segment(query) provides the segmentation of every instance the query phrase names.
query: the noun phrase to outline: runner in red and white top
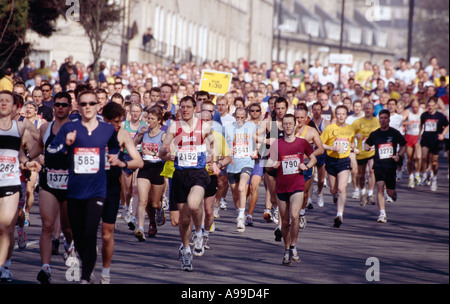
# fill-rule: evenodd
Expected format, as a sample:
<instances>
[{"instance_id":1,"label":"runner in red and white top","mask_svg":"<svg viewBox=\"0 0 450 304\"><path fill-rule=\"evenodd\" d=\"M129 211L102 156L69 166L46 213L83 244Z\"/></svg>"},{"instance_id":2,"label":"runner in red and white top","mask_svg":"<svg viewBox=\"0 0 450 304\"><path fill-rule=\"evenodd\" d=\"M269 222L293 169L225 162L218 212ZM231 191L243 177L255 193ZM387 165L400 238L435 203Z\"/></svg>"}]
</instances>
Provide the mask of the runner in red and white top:
<instances>
[{"instance_id":1,"label":"runner in red and white top","mask_svg":"<svg viewBox=\"0 0 450 304\"><path fill-rule=\"evenodd\" d=\"M419 141L420 123L420 118L423 112L423 111L418 100L414 99L411 103L410 107L405 111L404 116L406 118L404 122L405 130L405 138L407 142L407 148L406 152L407 156L407 167L409 175L409 182L408 187L413 188L417 185L418 187L421 183L420 171L421 169L421 146Z\"/></svg>"}]
</instances>

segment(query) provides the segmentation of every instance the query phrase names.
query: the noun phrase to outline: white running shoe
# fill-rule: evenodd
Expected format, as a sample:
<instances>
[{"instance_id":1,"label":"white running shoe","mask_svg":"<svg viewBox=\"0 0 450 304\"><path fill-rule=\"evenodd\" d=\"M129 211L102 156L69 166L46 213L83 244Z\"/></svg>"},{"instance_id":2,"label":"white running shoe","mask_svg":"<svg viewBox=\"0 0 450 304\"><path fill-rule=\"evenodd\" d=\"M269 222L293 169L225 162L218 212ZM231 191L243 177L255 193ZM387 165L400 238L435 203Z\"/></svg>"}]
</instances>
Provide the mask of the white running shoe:
<instances>
[{"instance_id":1,"label":"white running shoe","mask_svg":"<svg viewBox=\"0 0 450 304\"><path fill-rule=\"evenodd\" d=\"M279 222L279 214L278 207L276 208L271 209L274 211L272 211L273 217L273 221L277 226Z\"/></svg>"},{"instance_id":2,"label":"white running shoe","mask_svg":"<svg viewBox=\"0 0 450 304\"><path fill-rule=\"evenodd\" d=\"M433 177L431 181L431 184L430 189L432 192L436 192L437 190L437 178L435 177Z\"/></svg>"},{"instance_id":3,"label":"white running shoe","mask_svg":"<svg viewBox=\"0 0 450 304\"><path fill-rule=\"evenodd\" d=\"M191 252L185 253L183 251L181 259L182 261L181 270L186 271L191 271L193 270L192 263L192 258L193 260L192 254Z\"/></svg>"},{"instance_id":4,"label":"white running shoe","mask_svg":"<svg viewBox=\"0 0 450 304\"><path fill-rule=\"evenodd\" d=\"M223 198L221 198L220 201L220 209L223 210L227 210L227 203L225 199Z\"/></svg>"},{"instance_id":5,"label":"white running shoe","mask_svg":"<svg viewBox=\"0 0 450 304\"><path fill-rule=\"evenodd\" d=\"M239 232L243 233L245 230L245 221L244 217L237 217L236 222L237 220L237 228L238 232Z\"/></svg>"},{"instance_id":6,"label":"white running shoe","mask_svg":"<svg viewBox=\"0 0 450 304\"><path fill-rule=\"evenodd\" d=\"M352 198L355 199L360 199L360 190L358 189L354 189L353 193L352 194Z\"/></svg>"},{"instance_id":7,"label":"white running shoe","mask_svg":"<svg viewBox=\"0 0 450 304\"><path fill-rule=\"evenodd\" d=\"M414 178L411 178L410 176L409 180L408 187L412 189L416 188L415 187L415 183Z\"/></svg>"},{"instance_id":8,"label":"white running shoe","mask_svg":"<svg viewBox=\"0 0 450 304\"><path fill-rule=\"evenodd\" d=\"M219 209L220 211L219 207L214 207L213 210L213 214L214 218L218 219L219 217L220 219Z\"/></svg>"},{"instance_id":9,"label":"white running shoe","mask_svg":"<svg viewBox=\"0 0 450 304\"><path fill-rule=\"evenodd\" d=\"M388 203L393 203L394 202L392 198L387 194L385 196L385 202Z\"/></svg>"},{"instance_id":10,"label":"white running shoe","mask_svg":"<svg viewBox=\"0 0 450 304\"><path fill-rule=\"evenodd\" d=\"M204 253L205 248L204 247L204 239L202 234L198 235L194 232L194 255L197 256L202 256Z\"/></svg>"},{"instance_id":11,"label":"white running shoe","mask_svg":"<svg viewBox=\"0 0 450 304\"><path fill-rule=\"evenodd\" d=\"M380 214L377 221L379 223L385 223L387 222L387 218L385 214Z\"/></svg>"},{"instance_id":12,"label":"white running shoe","mask_svg":"<svg viewBox=\"0 0 450 304\"><path fill-rule=\"evenodd\" d=\"M162 198L162 209L165 211L169 210L169 201L165 194L164 194Z\"/></svg>"}]
</instances>

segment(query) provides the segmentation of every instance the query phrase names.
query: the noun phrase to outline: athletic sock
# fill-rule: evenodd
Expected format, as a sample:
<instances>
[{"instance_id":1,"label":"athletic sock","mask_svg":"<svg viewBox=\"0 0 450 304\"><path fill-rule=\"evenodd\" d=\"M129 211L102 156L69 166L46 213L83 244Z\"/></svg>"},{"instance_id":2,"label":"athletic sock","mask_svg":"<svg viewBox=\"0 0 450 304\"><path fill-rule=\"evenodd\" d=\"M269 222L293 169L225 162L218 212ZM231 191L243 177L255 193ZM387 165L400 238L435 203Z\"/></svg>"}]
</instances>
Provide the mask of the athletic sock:
<instances>
[{"instance_id":1,"label":"athletic sock","mask_svg":"<svg viewBox=\"0 0 450 304\"><path fill-rule=\"evenodd\" d=\"M102 267L101 275L104 276L110 276L110 268L106 268Z\"/></svg>"}]
</instances>

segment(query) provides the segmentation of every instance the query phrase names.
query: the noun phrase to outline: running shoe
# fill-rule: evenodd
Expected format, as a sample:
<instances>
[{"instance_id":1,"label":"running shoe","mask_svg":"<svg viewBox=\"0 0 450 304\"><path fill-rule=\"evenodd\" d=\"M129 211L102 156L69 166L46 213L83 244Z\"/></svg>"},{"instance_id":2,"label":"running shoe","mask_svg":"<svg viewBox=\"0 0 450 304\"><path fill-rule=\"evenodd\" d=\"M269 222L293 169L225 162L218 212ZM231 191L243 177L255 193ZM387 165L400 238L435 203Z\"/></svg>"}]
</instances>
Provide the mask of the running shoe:
<instances>
[{"instance_id":1,"label":"running shoe","mask_svg":"<svg viewBox=\"0 0 450 304\"><path fill-rule=\"evenodd\" d=\"M4 268L1 270L0 277L0 282L4 282L8 283L12 282L12 275L9 269L8 268Z\"/></svg>"},{"instance_id":2,"label":"running shoe","mask_svg":"<svg viewBox=\"0 0 450 304\"><path fill-rule=\"evenodd\" d=\"M135 216L134 215L128 223L129 230L134 231L136 228L137 224L137 220Z\"/></svg>"},{"instance_id":3,"label":"running shoe","mask_svg":"<svg viewBox=\"0 0 450 304\"><path fill-rule=\"evenodd\" d=\"M270 209L265 209L263 217L265 221L266 220L269 223L273 222L272 221L272 213Z\"/></svg>"},{"instance_id":4,"label":"running shoe","mask_svg":"<svg viewBox=\"0 0 450 304\"><path fill-rule=\"evenodd\" d=\"M52 241L52 255L59 255L59 249L60 243L59 239L53 238Z\"/></svg>"},{"instance_id":5,"label":"running shoe","mask_svg":"<svg viewBox=\"0 0 450 304\"><path fill-rule=\"evenodd\" d=\"M292 260L291 259L290 251L289 250L285 250L284 253L282 263L283 266L288 266L290 265Z\"/></svg>"},{"instance_id":6,"label":"running shoe","mask_svg":"<svg viewBox=\"0 0 450 304\"><path fill-rule=\"evenodd\" d=\"M436 192L437 190L437 178L435 177L433 177L431 181L431 184L430 189L432 192Z\"/></svg>"},{"instance_id":7,"label":"running shoe","mask_svg":"<svg viewBox=\"0 0 450 304\"><path fill-rule=\"evenodd\" d=\"M426 184L427 186L431 186L433 175L433 173L431 172L427 174Z\"/></svg>"},{"instance_id":8,"label":"running shoe","mask_svg":"<svg viewBox=\"0 0 450 304\"><path fill-rule=\"evenodd\" d=\"M420 176L421 175L416 175L415 178L415 182L417 186L423 185L422 184L422 180Z\"/></svg>"},{"instance_id":9,"label":"running shoe","mask_svg":"<svg viewBox=\"0 0 450 304\"><path fill-rule=\"evenodd\" d=\"M63 255L63 260L66 261L71 257L76 258L76 253L74 245L73 247L72 245L69 249L65 250L64 254Z\"/></svg>"},{"instance_id":10,"label":"running shoe","mask_svg":"<svg viewBox=\"0 0 450 304\"><path fill-rule=\"evenodd\" d=\"M132 220L132 216L130 211L125 209L123 213L123 219L126 224L127 224Z\"/></svg>"},{"instance_id":11,"label":"running shoe","mask_svg":"<svg viewBox=\"0 0 450 304\"><path fill-rule=\"evenodd\" d=\"M219 209L220 211L219 207L214 207L213 210L213 214L214 218L218 219L219 217L220 219Z\"/></svg>"},{"instance_id":12,"label":"running shoe","mask_svg":"<svg viewBox=\"0 0 450 304\"><path fill-rule=\"evenodd\" d=\"M409 180L408 187L412 189L416 188L415 187L415 182L413 177L410 177Z\"/></svg>"},{"instance_id":13,"label":"running shoe","mask_svg":"<svg viewBox=\"0 0 450 304\"><path fill-rule=\"evenodd\" d=\"M100 284L105 285L106 285L110 284L111 276L105 275L101 275Z\"/></svg>"},{"instance_id":14,"label":"running shoe","mask_svg":"<svg viewBox=\"0 0 450 304\"><path fill-rule=\"evenodd\" d=\"M308 198L307 203L307 208L310 210L314 209L314 205L313 207L311 198Z\"/></svg>"},{"instance_id":15,"label":"running shoe","mask_svg":"<svg viewBox=\"0 0 450 304\"><path fill-rule=\"evenodd\" d=\"M246 226L250 226L253 227L254 225L253 218L252 220L252 215L248 214L250 215L247 215L246 222Z\"/></svg>"},{"instance_id":16,"label":"running shoe","mask_svg":"<svg viewBox=\"0 0 450 304\"><path fill-rule=\"evenodd\" d=\"M144 233L141 229L137 229L135 232L135 236L139 241L140 242L144 242L146 239Z\"/></svg>"},{"instance_id":17,"label":"running shoe","mask_svg":"<svg viewBox=\"0 0 450 304\"><path fill-rule=\"evenodd\" d=\"M161 210L156 210L155 215L155 219L157 226L161 226L165 224L166 220L164 209L159 209Z\"/></svg>"},{"instance_id":18,"label":"running shoe","mask_svg":"<svg viewBox=\"0 0 450 304\"><path fill-rule=\"evenodd\" d=\"M273 221L277 226L279 222L279 214L278 207L276 208L272 208L273 220Z\"/></svg>"},{"instance_id":19,"label":"running shoe","mask_svg":"<svg viewBox=\"0 0 450 304\"><path fill-rule=\"evenodd\" d=\"M275 241L280 242L281 242L282 238L282 236L281 229L278 227L277 227L274 232L275 237Z\"/></svg>"},{"instance_id":20,"label":"running shoe","mask_svg":"<svg viewBox=\"0 0 450 304\"><path fill-rule=\"evenodd\" d=\"M336 228L340 228L341 224L343 223L343 219L342 216L336 216L334 220L334 225L332 225Z\"/></svg>"},{"instance_id":21,"label":"running shoe","mask_svg":"<svg viewBox=\"0 0 450 304\"><path fill-rule=\"evenodd\" d=\"M299 222L299 227L300 229L304 229L305 228L307 224L306 215L304 214L302 215L300 215Z\"/></svg>"},{"instance_id":22,"label":"running shoe","mask_svg":"<svg viewBox=\"0 0 450 304\"><path fill-rule=\"evenodd\" d=\"M317 204L321 209L324 205L324 203L323 194L319 195L317 195Z\"/></svg>"},{"instance_id":23,"label":"running shoe","mask_svg":"<svg viewBox=\"0 0 450 304\"><path fill-rule=\"evenodd\" d=\"M25 227L29 227L31 224L30 220L29 219L29 215L26 211L25 213L25 220L24 225Z\"/></svg>"},{"instance_id":24,"label":"running shoe","mask_svg":"<svg viewBox=\"0 0 450 304\"><path fill-rule=\"evenodd\" d=\"M22 229L23 230L18 230L18 246L19 250L24 250L26 248L27 244L27 233Z\"/></svg>"},{"instance_id":25,"label":"running shoe","mask_svg":"<svg viewBox=\"0 0 450 304\"><path fill-rule=\"evenodd\" d=\"M162 209L166 211L169 210L169 201L165 194L164 194L162 198Z\"/></svg>"},{"instance_id":26,"label":"running shoe","mask_svg":"<svg viewBox=\"0 0 450 304\"><path fill-rule=\"evenodd\" d=\"M156 237L157 231L157 229L156 225L152 224L150 224L149 227L147 234L150 237Z\"/></svg>"},{"instance_id":27,"label":"running shoe","mask_svg":"<svg viewBox=\"0 0 450 304\"><path fill-rule=\"evenodd\" d=\"M360 193L359 189L354 189L354 190L352 194L352 198L355 199L360 199Z\"/></svg>"},{"instance_id":28,"label":"running shoe","mask_svg":"<svg viewBox=\"0 0 450 304\"><path fill-rule=\"evenodd\" d=\"M385 194L385 202L388 203L392 203L395 201L387 194Z\"/></svg>"},{"instance_id":29,"label":"running shoe","mask_svg":"<svg viewBox=\"0 0 450 304\"><path fill-rule=\"evenodd\" d=\"M377 221L379 223L385 223L387 222L387 218L385 214L380 214Z\"/></svg>"},{"instance_id":30,"label":"running shoe","mask_svg":"<svg viewBox=\"0 0 450 304\"><path fill-rule=\"evenodd\" d=\"M191 271L193 270L192 263L192 258L193 260L192 254L191 252L185 253L183 251L182 256L182 261L181 270L186 271Z\"/></svg>"},{"instance_id":31,"label":"running shoe","mask_svg":"<svg viewBox=\"0 0 450 304\"><path fill-rule=\"evenodd\" d=\"M336 205L338 201L338 196L339 198L338 194L334 194L336 195L333 195L333 203Z\"/></svg>"},{"instance_id":32,"label":"running shoe","mask_svg":"<svg viewBox=\"0 0 450 304\"><path fill-rule=\"evenodd\" d=\"M294 262L299 263L301 260L298 254L297 248L295 247L291 248L290 247L289 253L290 251L291 260Z\"/></svg>"},{"instance_id":33,"label":"running shoe","mask_svg":"<svg viewBox=\"0 0 450 304\"><path fill-rule=\"evenodd\" d=\"M375 205L375 202L374 197L375 196L372 195L368 196L368 204L371 205Z\"/></svg>"},{"instance_id":34,"label":"running shoe","mask_svg":"<svg viewBox=\"0 0 450 304\"><path fill-rule=\"evenodd\" d=\"M41 269L37 276L37 280L43 285L46 285L51 284L51 273L48 271L43 270L45 269Z\"/></svg>"},{"instance_id":35,"label":"running shoe","mask_svg":"<svg viewBox=\"0 0 450 304\"><path fill-rule=\"evenodd\" d=\"M242 232L241 233L245 231L245 229L244 218L242 217L237 217L236 222L237 220L237 228L238 232Z\"/></svg>"},{"instance_id":36,"label":"running shoe","mask_svg":"<svg viewBox=\"0 0 450 304\"><path fill-rule=\"evenodd\" d=\"M212 222L209 232L214 232L215 230L215 224L213 220L213 224Z\"/></svg>"},{"instance_id":37,"label":"running shoe","mask_svg":"<svg viewBox=\"0 0 450 304\"><path fill-rule=\"evenodd\" d=\"M361 196L360 201L360 206L365 206L367 204L368 200L367 195L365 194Z\"/></svg>"},{"instance_id":38,"label":"running shoe","mask_svg":"<svg viewBox=\"0 0 450 304\"><path fill-rule=\"evenodd\" d=\"M223 210L227 210L227 203L225 199L223 198L221 198L220 201L220 209Z\"/></svg>"},{"instance_id":39,"label":"running shoe","mask_svg":"<svg viewBox=\"0 0 450 304\"><path fill-rule=\"evenodd\" d=\"M210 247L209 239L209 235L207 235L203 234L203 239L204 249L208 250L212 249Z\"/></svg>"},{"instance_id":40,"label":"running shoe","mask_svg":"<svg viewBox=\"0 0 450 304\"><path fill-rule=\"evenodd\" d=\"M202 235L199 236L195 235L194 238L194 255L197 256L202 256L204 253L205 248L204 247L204 239Z\"/></svg>"}]
</instances>

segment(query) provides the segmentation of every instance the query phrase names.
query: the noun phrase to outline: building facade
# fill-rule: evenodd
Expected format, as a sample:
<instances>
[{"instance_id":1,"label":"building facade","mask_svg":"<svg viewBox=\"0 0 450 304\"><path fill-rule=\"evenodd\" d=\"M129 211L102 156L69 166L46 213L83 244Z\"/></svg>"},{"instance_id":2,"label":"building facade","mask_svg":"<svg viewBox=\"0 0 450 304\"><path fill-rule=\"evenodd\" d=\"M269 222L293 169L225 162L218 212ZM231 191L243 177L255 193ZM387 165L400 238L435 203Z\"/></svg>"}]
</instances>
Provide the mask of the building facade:
<instances>
[{"instance_id":1,"label":"building facade","mask_svg":"<svg viewBox=\"0 0 450 304\"><path fill-rule=\"evenodd\" d=\"M132 61L157 63L194 61L200 63L206 60L227 59L231 62L237 62L238 58L244 58L261 62L270 62L272 56L274 5L274 0L164 0L116 0L124 9L122 20L104 46L102 60L110 64L118 65L123 62L128 62ZM31 32L26 37L33 45L33 51L29 58L38 62L43 58L47 63L55 59L59 65L69 55L89 66L93 59L89 42L79 22L61 17L57 23L58 31L49 38L40 37ZM153 40L144 47L143 43L143 35L150 27L153 34Z\"/></svg>"}]
</instances>

